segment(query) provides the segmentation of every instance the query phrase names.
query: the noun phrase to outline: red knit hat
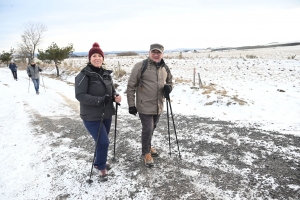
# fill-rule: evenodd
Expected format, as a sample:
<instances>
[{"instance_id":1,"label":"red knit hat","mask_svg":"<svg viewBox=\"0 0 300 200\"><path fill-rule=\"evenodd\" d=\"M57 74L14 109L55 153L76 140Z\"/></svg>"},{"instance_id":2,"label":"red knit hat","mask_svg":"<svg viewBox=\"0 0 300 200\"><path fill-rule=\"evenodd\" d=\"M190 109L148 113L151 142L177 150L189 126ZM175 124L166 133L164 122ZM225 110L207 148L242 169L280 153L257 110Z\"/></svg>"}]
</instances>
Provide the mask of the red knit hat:
<instances>
[{"instance_id":1,"label":"red knit hat","mask_svg":"<svg viewBox=\"0 0 300 200\"><path fill-rule=\"evenodd\" d=\"M98 53L103 57L104 60L104 54L99 45L96 41L93 45L93 47L89 50L89 54L88 55L90 61L90 57L93 55L91 54Z\"/></svg>"}]
</instances>

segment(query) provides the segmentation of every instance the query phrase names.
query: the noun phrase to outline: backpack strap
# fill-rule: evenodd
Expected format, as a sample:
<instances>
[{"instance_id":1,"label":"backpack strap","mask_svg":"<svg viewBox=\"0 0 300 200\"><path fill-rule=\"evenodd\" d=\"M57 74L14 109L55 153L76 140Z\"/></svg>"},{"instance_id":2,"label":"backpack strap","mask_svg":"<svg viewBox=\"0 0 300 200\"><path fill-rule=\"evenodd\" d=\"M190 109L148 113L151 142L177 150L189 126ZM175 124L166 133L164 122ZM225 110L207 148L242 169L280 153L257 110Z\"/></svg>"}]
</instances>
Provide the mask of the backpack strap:
<instances>
[{"instance_id":1,"label":"backpack strap","mask_svg":"<svg viewBox=\"0 0 300 200\"><path fill-rule=\"evenodd\" d=\"M170 74L170 70L168 66L168 65L165 64L164 66L168 74Z\"/></svg>"},{"instance_id":2,"label":"backpack strap","mask_svg":"<svg viewBox=\"0 0 300 200\"><path fill-rule=\"evenodd\" d=\"M141 79L142 81L143 75L144 73L147 68L148 63L148 59L147 59L143 60L143 61L141 69L141 75L139 80L139 84L138 84L141 88L141 90L143 85ZM164 63L164 66L168 74L170 73L170 70L168 66Z\"/></svg>"},{"instance_id":3,"label":"backpack strap","mask_svg":"<svg viewBox=\"0 0 300 200\"><path fill-rule=\"evenodd\" d=\"M143 74L147 68L148 63L148 59L147 59L143 60L143 61L141 69L141 75L139 81L139 86L142 88L143 85L141 79L142 81Z\"/></svg>"}]
</instances>

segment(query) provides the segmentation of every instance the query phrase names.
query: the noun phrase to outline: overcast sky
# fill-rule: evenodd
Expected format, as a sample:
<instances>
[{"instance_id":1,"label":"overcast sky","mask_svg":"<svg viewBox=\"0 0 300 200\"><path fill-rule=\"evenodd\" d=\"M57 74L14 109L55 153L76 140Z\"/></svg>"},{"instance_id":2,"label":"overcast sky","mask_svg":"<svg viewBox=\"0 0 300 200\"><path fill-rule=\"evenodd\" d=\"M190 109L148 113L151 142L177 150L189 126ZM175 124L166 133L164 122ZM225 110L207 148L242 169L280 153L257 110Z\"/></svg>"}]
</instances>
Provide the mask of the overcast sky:
<instances>
[{"instance_id":1,"label":"overcast sky","mask_svg":"<svg viewBox=\"0 0 300 200\"><path fill-rule=\"evenodd\" d=\"M94 42L98 42L103 51L123 51L148 50L151 43L162 43L166 49L187 48L201 48L227 46L240 46L264 44L275 42L288 42L300 40L300 0L294 0L178 0L83 0L53 0L49 1L39 0L0 0L0 51L9 51L11 47L16 49L21 40L21 35L24 31L25 25L29 23L42 23L48 28L43 37L43 42L39 48L44 50L54 42L60 47L66 46L70 43L74 44L75 51L88 51Z\"/></svg>"}]
</instances>

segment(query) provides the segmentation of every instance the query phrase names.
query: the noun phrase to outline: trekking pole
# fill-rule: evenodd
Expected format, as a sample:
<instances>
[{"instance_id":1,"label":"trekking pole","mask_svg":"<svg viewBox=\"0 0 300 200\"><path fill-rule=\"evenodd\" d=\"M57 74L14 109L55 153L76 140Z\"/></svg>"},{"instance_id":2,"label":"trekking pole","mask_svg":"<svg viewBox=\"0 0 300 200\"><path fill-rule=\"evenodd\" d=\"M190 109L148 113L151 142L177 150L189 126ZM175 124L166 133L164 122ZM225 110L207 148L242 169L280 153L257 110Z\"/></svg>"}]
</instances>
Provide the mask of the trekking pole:
<instances>
[{"instance_id":1,"label":"trekking pole","mask_svg":"<svg viewBox=\"0 0 300 200\"><path fill-rule=\"evenodd\" d=\"M45 92L46 92L44 84L44 82L42 73L41 72L42 77L43 85Z\"/></svg>"},{"instance_id":2,"label":"trekking pole","mask_svg":"<svg viewBox=\"0 0 300 200\"><path fill-rule=\"evenodd\" d=\"M96 155L97 148L99 140L101 134L101 130L103 122L103 119L105 111L105 103L103 109L103 114L102 114L99 128L96 142L95 143L95 148L93 158L92 165L90 173L90 177L89 178L86 182L90 184L94 181L91 179L93 167L94 167L94 163Z\"/></svg>"},{"instance_id":3,"label":"trekking pole","mask_svg":"<svg viewBox=\"0 0 300 200\"><path fill-rule=\"evenodd\" d=\"M169 119L169 112L168 101L166 100L167 113L167 117L168 131L169 146L169 154L171 157L171 149L170 138L170 134Z\"/></svg>"},{"instance_id":4,"label":"trekking pole","mask_svg":"<svg viewBox=\"0 0 300 200\"><path fill-rule=\"evenodd\" d=\"M114 141L114 155L112 159L113 162L116 162L115 153L116 139L117 124L117 114L118 106L122 105L121 104L116 102L116 106L115 121L115 126ZM119 96L117 93L116 96Z\"/></svg>"},{"instance_id":5,"label":"trekking pole","mask_svg":"<svg viewBox=\"0 0 300 200\"><path fill-rule=\"evenodd\" d=\"M29 81L28 92L29 94L30 82L30 77L28 79Z\"/></svg>"},{"instance_id":6,"label":"trekking pole","mask_svg":"<svg viewBox=\"0 0 300 200\"><path fill-rule=\"evenodd\" d=\"M171 114L172 119L173 123L174 130L175 134L176 140L177 145L179 154L179 158L181 158L179 147L177 136L176 129L174 121L172 109L169 95L167 98L167 101L169 101L169 103Z\"/></svg>"}]
</instances>

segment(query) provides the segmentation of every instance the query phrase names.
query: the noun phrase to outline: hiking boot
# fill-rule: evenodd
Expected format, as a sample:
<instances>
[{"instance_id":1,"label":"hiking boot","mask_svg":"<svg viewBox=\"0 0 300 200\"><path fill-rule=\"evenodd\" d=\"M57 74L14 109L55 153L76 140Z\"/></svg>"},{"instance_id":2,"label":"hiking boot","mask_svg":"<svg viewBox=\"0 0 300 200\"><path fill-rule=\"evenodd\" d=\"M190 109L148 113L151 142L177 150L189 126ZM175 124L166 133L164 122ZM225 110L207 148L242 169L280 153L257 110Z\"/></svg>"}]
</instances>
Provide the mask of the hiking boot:
<instances>
[{"instance_id":1,"label":"hiking boot","mask_svg":"<svg viewBox=\"0 0 300 200\"><path fill-rule=\"evenodd\" d=\"M112 168L110 164L108 163L106 163L106 170L108 171Z\"/></svg>"},{"instance_id":2,"label":"hiking boot","mask_svg":"<svg viewBox=\"0 0 300 200\"><path fill-rule=\"evenodd\" d=\"M153 148L150 149L151 155L153 157L158 157L159 155L157 151Z\"/></svg>"},{"instance_id":3,"label":"hiking boot","mask_svg":"<svg viewBox=\"0 0 300 200\"><path fill-rule=\"evenodd\" d=\"M154 162L153 159L151 155L151 153L147 153L149 154L145 154L144 157L144 163L146 167L153 167L154 166Z\"/></svg>"},{"instance_id":4,"label":"hiking boot","mask_svg":"<svg viewBox=\"0 0 300 200\"><path fill-rule=\"evenodd\" d=\"M108 177L107 170L105 169L101 170L99 170L99 177L101 182L103 182L108 180Z\"/></svg>"}]
</instances>

